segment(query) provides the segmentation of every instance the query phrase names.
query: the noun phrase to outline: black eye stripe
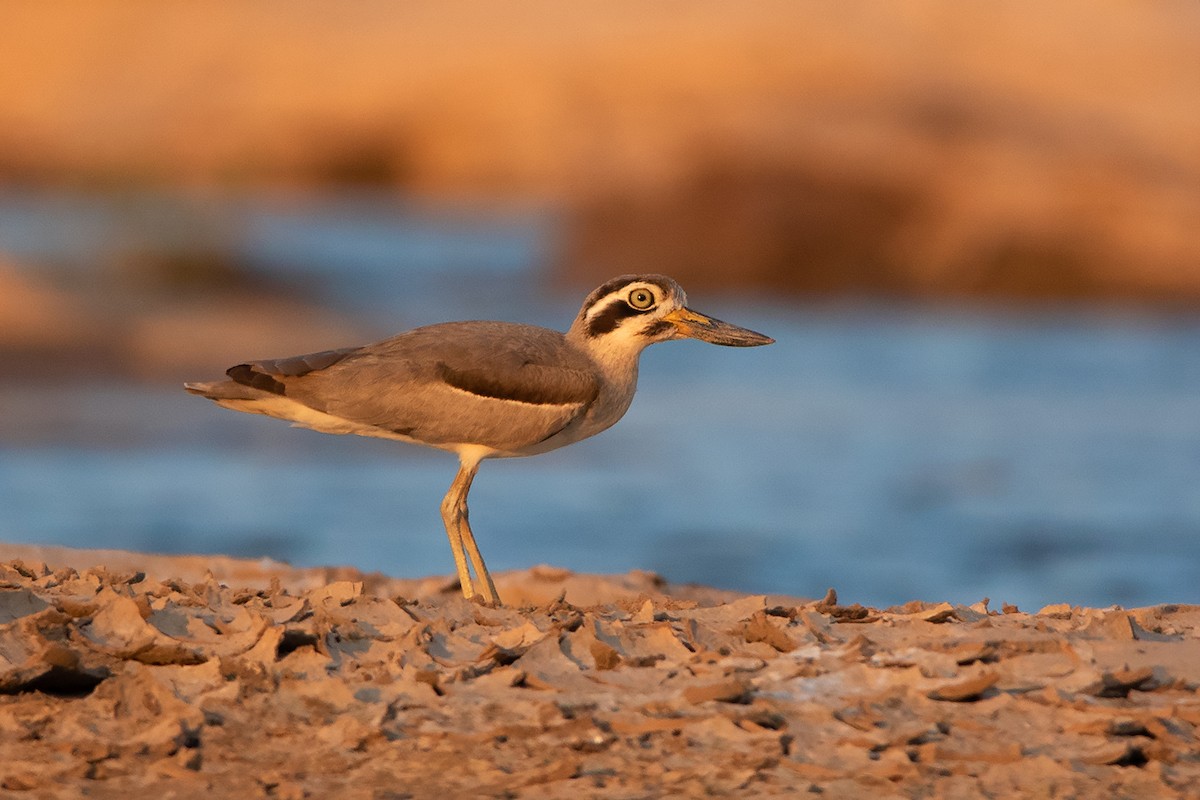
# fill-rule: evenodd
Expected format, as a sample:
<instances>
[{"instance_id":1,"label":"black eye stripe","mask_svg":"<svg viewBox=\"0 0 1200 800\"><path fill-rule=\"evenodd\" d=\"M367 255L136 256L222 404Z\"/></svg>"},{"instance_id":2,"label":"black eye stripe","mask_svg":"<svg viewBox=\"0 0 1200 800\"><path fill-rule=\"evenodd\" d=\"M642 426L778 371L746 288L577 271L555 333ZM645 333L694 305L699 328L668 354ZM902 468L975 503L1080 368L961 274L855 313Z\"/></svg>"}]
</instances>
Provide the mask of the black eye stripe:
<instances>
[{"instance_id":1,"label":"black eye stripe","mask_svg":"<svg viewBox=\"0 0 1200 800\"><path fill-rule=\"evenodd\" d=\"M671 298L678 298L682 303L682 292L676 283L667 276L649 274L645 275L626 275L610 280L592 292L584 302L580 315L583 319L583 333L592 338L611 332L626 318L654 311ZM644 292L649 296L649 304L640 309L631 304L633 294Z\"/></svg>"},{"instance_id":2,"label":"black eye stripe","mask_svg":"<svg viewBox=\"0 0 1200 800\"><path fill-rule=\"evenodd\" d=\"M591 317L587 324L587 335L594 337L608 333L615 329L621 320L645 313L648 309L639 310L634 308L622 298L611 302L598 313Z\"/></svg>"},{"instance_id":3,"label":"black eye stripe","mask_svg":"<svg viewBox=\"0 0 1200 800\"><path fill-rule=\"evenodd\" d=\"M604 298L615 293L631 284L639 281L639 277L630 275L615 278L602 285L592 292L585 301L584 307L589 310L592 308Z\"/></svg>"},{"instance_id":4,"label":"black eye stripe","mask_svg":"<svg viewBox=\"0 0 1200 800\"><path fill-rule=\"evenodd\" d=\"M611 280L594 290L586 299L583 305L584 309L589 311L608 296L616 294L621 290L638 283L654 286L659 289L658 297L666 297L671 295L674 282L665 276L651 275L623 275Z\"/></svg>"}]
</instances>

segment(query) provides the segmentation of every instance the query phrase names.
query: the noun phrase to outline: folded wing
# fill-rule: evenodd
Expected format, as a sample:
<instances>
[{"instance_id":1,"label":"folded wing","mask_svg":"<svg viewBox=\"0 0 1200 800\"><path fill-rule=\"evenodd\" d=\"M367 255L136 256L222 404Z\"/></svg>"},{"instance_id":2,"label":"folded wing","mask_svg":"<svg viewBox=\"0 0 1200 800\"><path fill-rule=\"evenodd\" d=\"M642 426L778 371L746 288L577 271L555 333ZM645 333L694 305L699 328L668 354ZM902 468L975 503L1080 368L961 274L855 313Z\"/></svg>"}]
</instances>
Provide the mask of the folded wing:
<instances>
[{"instance_id":1,"label":"folded wing","mask_svg":"<svg viewBox=\"0 0 1200 800\"><path fill-rule=\"evenodd\" d=\"M238 365L226 372L232 381L194 386L194 390L220 402L235 393L254 394L238 404L239 409L283 417L320 430L405 438L448 449L464 443L481 445L511 454L550 438L584 414L597 398L600 386L588 358L570 346L561 333L531 326L474 322L436 325L417 329L372 345ZM314 425L312 410L322 415ZM346 425L342 426L326 420L327 416Z\"/></svg>"}]
</instances>

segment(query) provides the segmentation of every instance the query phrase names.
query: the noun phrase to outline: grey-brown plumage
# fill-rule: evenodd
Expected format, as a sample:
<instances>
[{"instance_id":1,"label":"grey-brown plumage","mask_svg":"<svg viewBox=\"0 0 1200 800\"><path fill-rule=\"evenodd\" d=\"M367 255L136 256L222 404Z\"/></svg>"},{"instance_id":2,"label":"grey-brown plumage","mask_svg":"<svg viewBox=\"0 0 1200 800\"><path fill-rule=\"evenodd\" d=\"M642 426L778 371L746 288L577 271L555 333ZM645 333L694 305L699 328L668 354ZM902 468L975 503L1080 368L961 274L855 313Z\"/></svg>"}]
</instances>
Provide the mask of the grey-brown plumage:
<instances>
[{"instance_id":1,"label":"grey-brown plumage","mask_svg":"<svg viewBox=\"0 0 1200 800\"><path fill-rule=\"evenodd\" d=\"M485 602L500 602L467 523L466 493L482 458L522 456L545 452L596 434L613 424L626 412L636 388L638 355L649 343L688 336L722 345L749 346L771 343L772 339L689 310L683 290L672 279L659 275L627 275L609 281L589 295L570 329L565 333L528 325L479 321L444 323L415 329L373 344L286 358L248 362L229 368L226 381L185 384L187 390L231 409L277 417L316 430L396 439L453 451L459 455L461 468L441 507L464 596L471 597L476 593L466 563L470 558Z\"/></svg>"}]
</instances>

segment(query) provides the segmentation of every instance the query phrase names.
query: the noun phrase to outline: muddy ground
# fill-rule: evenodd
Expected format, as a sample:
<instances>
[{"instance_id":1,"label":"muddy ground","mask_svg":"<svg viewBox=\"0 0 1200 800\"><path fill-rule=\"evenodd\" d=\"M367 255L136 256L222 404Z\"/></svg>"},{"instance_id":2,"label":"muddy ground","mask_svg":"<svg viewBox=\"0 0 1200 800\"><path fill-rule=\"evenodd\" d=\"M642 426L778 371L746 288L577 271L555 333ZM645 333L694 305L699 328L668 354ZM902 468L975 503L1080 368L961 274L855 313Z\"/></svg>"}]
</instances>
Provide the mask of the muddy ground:
<instances>
[{"instance_id":1,"label":"muddy ground","mask_svg":"<svg viewBox=\"0 0 1200 800\"><path fill-rule=\"evenodd\" d=\"M275 562L0 546L0 797L342 798L567 797L634 798L712 796L777 797L1200 797L1200 638L1200 606L1167 606L1130 610L1051 606L1035 612L981 602L968 607L918 601L885 610L839 604L833 592L819 602L668 585L654 575L587 576L547 567L498 576L506 608L489 608L463 600L449 580L402 581L345 570L293 569Z\"/></svg>"}]
</instances>

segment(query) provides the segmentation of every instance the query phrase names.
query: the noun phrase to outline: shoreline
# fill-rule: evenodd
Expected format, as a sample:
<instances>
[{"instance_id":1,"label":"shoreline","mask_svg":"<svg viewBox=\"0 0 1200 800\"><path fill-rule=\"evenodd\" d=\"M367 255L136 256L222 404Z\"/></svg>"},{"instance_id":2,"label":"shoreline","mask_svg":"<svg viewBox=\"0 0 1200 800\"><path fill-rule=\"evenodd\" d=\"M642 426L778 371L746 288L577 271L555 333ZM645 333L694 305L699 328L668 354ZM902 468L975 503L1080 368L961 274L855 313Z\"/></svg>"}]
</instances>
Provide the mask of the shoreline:
<instances>
[{"instance_id":1,"label":"shoreline","mask_svg":"<svg viewBox=\"0 0 1200 800\"><path fill-rule=\"evenodd\" d=\"M490 609L461 599L449 578L404 581L341 570L295 570L279 562L4 546L0 552L0 789L26 797L149 795L287 797L338 796L637 797L702 794L783 797L816 790L840 797L1075 794L1182 798L1200 789L1196 739L1200 716L1200 606L1166 605L1134 610L1049 606L1036 613L919 602L884 610L837 604L835 593L815 601L670 586L650 573L589 577L547 567L496 576L511 606Z\"/></svg>"}]
</instances>

